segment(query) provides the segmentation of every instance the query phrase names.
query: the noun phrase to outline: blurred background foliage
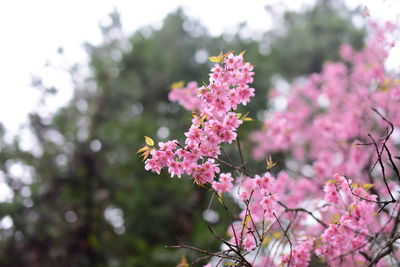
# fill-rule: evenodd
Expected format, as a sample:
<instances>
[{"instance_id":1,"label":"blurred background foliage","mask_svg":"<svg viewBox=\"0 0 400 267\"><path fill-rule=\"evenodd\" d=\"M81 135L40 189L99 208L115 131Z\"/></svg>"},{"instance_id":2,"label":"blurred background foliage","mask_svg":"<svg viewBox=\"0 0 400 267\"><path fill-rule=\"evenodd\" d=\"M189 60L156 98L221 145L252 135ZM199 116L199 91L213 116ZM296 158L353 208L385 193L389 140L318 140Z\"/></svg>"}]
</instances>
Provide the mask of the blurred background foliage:
<instances>
[{"instance_id":1,"label":"blurred background foliage","mask_svg":"<svg viewBox=\"0 0 400 267\"><path fill-rule=\"evenodd\" d=\"M78 65L71 67L69 73L74 86L74 98L50 117L34 113L30 115L30 127L37 145L34 151L22 150L18 136L12 144L4 141L5 128L0 127L0 177L13 191L13 198L0 204L0 216L3 227L0 231L0 266L175 266L183 254L193 260L201 255L188 251L165 249L164 246L180 242L211 250L218 250L219 242L208 232L207 225L211 225L224 238L228 219L218 200L211 201L211 193L194 185L191 179L171 179L164 171L161 176L144 171L142 160L135 153L143 144L143 136L148 135L160 141L170 138L181 138L190 123L191 114L168 100L169 84L180 80L201 82L207 79L210 65L206 57L231 50L238 52L246 50L246 59L256 66L255 85L257 96L250 106L245 107L254 118L267 108L267 93L277 75L290 82L297 77L319 71L325 61L338 59L337 51L341 43L349 43L357 47L362 46L365 31L352 23L354 14L335 1L325 0L302 12L286 12L274 29L252 38L245 23L239 25L235 34L227 33L220 36L211 36L199 22L188 17L179 9L165 18L161 28L144 27L128 37L123 34L118 12L110 13L111 23L101 27L103 42L99 45L85 44L89 59L89 73L85 74ZM260 126L260 122L249 123L240 135L245 137L250 130ZM56 93L56 88L45 88L39 80L34 83L46 94ZM230 208L235 209L235 202L226 198ZM254 165L254 173L262 169L262 164ZM250 144L244 143L245 153L249 152Z\"/></svg>"}]
</instances>

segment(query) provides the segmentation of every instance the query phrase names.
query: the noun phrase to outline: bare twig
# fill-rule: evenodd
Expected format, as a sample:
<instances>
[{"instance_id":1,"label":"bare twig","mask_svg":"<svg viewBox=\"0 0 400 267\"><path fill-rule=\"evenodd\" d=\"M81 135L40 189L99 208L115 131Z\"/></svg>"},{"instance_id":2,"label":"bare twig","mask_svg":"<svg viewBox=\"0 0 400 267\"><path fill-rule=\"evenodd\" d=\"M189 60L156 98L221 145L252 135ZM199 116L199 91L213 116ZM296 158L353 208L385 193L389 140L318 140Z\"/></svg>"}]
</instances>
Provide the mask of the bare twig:
<instances>
[{"instance_id":1,"label":"bare twig","mask_svg":"<svg viewBox=\"0 0 400 267\"><path fill-rule=\"evenodd\" d=\"M286 230L284 229L275 213L273 211L273 214L277 221L279 225L287 239L289 243L290 247L290 255L288 265L289 266L291 265L292 253L293 253L292 249L293 251L292 243L287 233L288 228L289 230L290 223Z\"/></svg>"},{"instance_id":2,"label":"bare twig","mask_svg":"<svg viewBox=\"0 0 400 267\"><path fill-rule=\"evenodd\" d=\"M288 208L285 204L278 200L277 202L286 210L284 211L291 212L304 212L308 214L315 220L326 228L328 227L328 225L319 219L311 212L303 208Z\"/></svg>"},{"instance_id":3,"label":"bare twig","mask_svg":"<svg viewBox=\"0 0 400 267\"><path fill-rule=\"evenodd\" d=\"M181 248L188 249L202 253L207 255L211 257L213 256L216 257L229 259L233 260L237 260L238 259L233 256L229 255L222 255L222 252L214 253L212 252L187 245L183 244L178 245L166 246L164 247L166 248L176 248L183 249Z\"/></svg>"},{"instance_id":4,"label":"bare twig","mask_svg":"<svg viewBox=\"0 0 400 267\"><path fill-rule=\"evenodd\" d=\"M237 145L238 149L241 162L241 163L243 167L244 172L246 172L246 169L244 160L242 151L240 142L239 133L238 131L237 133Z\"/></svg>"}]
</instances>

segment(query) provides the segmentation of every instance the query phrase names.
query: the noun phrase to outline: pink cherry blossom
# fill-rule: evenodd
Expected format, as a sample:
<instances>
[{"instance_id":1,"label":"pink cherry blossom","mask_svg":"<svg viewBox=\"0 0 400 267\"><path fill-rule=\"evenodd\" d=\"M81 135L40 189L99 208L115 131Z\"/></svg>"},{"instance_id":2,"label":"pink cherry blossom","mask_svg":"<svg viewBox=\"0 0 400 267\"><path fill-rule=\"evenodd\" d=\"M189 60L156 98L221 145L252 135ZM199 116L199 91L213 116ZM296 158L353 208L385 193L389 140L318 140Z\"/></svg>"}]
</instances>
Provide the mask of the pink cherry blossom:
<instances>
[{"instance_id":1,"label":"pink cherry blossom","mask_svg":"<svg viewBox=\"0 0 400 267\"><path fill-rule=\"evenodd\" d=\"M227 229L227 241L218 236L229 249L229 257L236 255L237 263L248 261L247 266L308 266L313 255L329 266L350 266L367 265L388 266L392 263L398 264L399 253L395 241L400 238L398 227L400 214L398 161L399 147L398 133L400 126L400 84L398 73L386 71L384 63L393 44L392 33L398 29L393 23L387 23L382 26L370 22L371 36L360 52L345 44L339 49L343 62L327 62L320 73L313 74L293 84L290 93L282 93L277 87L269 95L271 101L278 97L287 100L287 107L282 110L270 110L261 130L255 132L250 136L255 145L252 153L255 160L262 160L274 153L285 153L287 166L282 162L278 162L282 170L257 174L247 170L241 154L241 164L225 158L222 145L231 144L237 139L239 127L245 119L235 112L239 105L247 105L255 94L255 89L250 87L254 74L252 64L243 61L243 54L237 55L230 53L218 56L209 76L209 83L198 88L197 83L191 82L184 88L174 90L169 94L170 99L193 111L193 119L181 142L175 140L159 143L157 147L150 146L150 156L145 162L145 169L160 173L164 167L171 176L191 175L195 182L216 193L227 210L222 193L229 193L241 209L240 214L229 215L232 221ZM393 249L380 257L387 247ZM250 259L256 250L258 259Z\"/></svg>"}]
</instances>

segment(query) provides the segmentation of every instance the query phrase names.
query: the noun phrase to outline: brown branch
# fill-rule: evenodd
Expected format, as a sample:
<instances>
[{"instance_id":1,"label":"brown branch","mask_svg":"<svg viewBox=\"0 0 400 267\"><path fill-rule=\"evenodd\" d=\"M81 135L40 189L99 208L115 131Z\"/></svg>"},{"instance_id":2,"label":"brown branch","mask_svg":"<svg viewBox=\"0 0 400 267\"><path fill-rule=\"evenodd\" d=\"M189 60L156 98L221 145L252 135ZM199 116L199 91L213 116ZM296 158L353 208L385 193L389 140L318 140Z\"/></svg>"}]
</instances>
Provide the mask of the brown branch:
<instances>
[{"instance_id":1,"label":"brown branch","mask_svg":"<svg viewBox=\"0 0 400 267\"><path fill-rule=\"evenodd\" d=\"M237 248L240 250L241 244L239 245L238 239L237 238L236 231L233 225L233 219L229 210L221 196L214 190L214 194L215 193L222 204L230 220L230 222L233 234L235 239L236 245L240 246ZM212 232L211 228L210 231Z\"/></svg>"},{"instance_id":2,"label":"brown branch","mask_svg":"<svg viewBox=\"0 0 400 267\"><path fill-rule=\"evenodd\" d=\"M246 173L245 163L244 160L242 151L240 142L239 133L238 131L237 133L237 145L238 149L241 162L241 163L243 167L244 172Z\"/></svg>"},{"instance_id":3,"label":"brown branch","mask_svg":"<svg viewBox=\"0 0 400 267\"><path fill-rule=\"evenodd\" d=\"M208 158L213 159L218 162L226 166L235 170L239 171L239 173L243 173L250 177L254 177L245 170L243 165L237 166L234 165L230 163L215 157L205 157Z\"/></svg>"},{"instance_id":4,"label":"brown branch","mask_svg":"<svg viewBox=\"0 0 400 267\"><path fill-rule=\"evenodd\" d=\"M376 256L370 263L368 266L374 266L379 260L393 252L393 250L392 246L400 237L400 233L398 233L390 239L380 251Z\"/></svg>"},{"instance_id":5,"label":"brown branch","mask_svg":"<svg viewBox=\"0 0 400 267\"><path fill-rule=\"evenodd\" d=\"M393 160L390 150L387 147L385 142L383 145L383 147L385 150L388 156L392 168L396 174L397 179L400 181L400 173L396 165Z\"/></svg>"},{"instance_id":6,"label":"brown branch","mask_svg":"<svg viewBox=\"0 0 400 267\"><path fill-rule=\"evenodd\" d=\"M383 204L385 207L388 204L397 202L396 201L396 200L381 201L373 200L363 197L354 193L353 188L352 188L348 178L345 176L344 176L347 182L349 188L353 196L355 196L365 201L374 203L379 204Z\"/></svg>"},{"instance_id":7,"label":"brown branch","mask_svg":"<svg viewBox=\"0 0 400 267\"><path fill-rule=\"evenodd\" d=\"M368 135L373 142L376 152L377 152L379 165L381 166L382 176L383 180L388 192L394 202L395 200L392 194L386 179L385 170L384 165L382 161L382 152L379 152L379 150L378 146L376 142L372 136L373 135L369 134Z\"/></svg>"},{"instance_id":8,"label":"brown branch","mask_svg":"<svg viewBox=\"0 0 400 267\"><path fill-rule=\"evenodd\" d=\"M188 249L202 253L207 255L211 257L213 256L215 257L224 258L232 260L236 260L238 259L233 256L227 255L220 255L226 251L215 253L212 252L187 245L183 244L179 244L181 245L177 245L165 246L165 248L178 248L183 249L181 248Z\"/></svg>"},{"instance_id":9,"label":"brown branch","mask_svg":"<svg viewBox=\"0 0 400 267\"><path fill-rule=\"evenodd\" d=\"M290 266L292 257L293 250L292 248L293 246L291 241L287 233L288 228L289 230L290 224L289 225L286 230L284 229L274 211L273 214L277 221L279 225L287 239L289 243L290 247L290 255L289 259L288 266Z\"/></svg>"},{"instance_id":10,"label":"brown branch","mask_svg":"<svg viewBox=\"0 0 400 267\"><path fill-rule=\"evenodd\" d=\"M311 212L303 208L288 208L285 204L278 200L277 202L284 208L287 213L287 211L292 212L304 212L308 214L315 220L326 228L328 227L328 225L319 219Z\"/></svg>"},{"instance_id":11,"label":"brown branch","mask_svg":"<svg viewBox=\"0 0 400 267\"><path fill-rule=\"evenodd\" d=\"M245 258L242 254L240 250L240 248L231 244L220 237L214 232L210 226L208 226L208 228L213 235L219 240L228 246L233 252L237 254L237 255L240 259L240 263L241 261L244 265L242 266L245 266L252 267L252 266Z\"/></svg>"}]
</instances>

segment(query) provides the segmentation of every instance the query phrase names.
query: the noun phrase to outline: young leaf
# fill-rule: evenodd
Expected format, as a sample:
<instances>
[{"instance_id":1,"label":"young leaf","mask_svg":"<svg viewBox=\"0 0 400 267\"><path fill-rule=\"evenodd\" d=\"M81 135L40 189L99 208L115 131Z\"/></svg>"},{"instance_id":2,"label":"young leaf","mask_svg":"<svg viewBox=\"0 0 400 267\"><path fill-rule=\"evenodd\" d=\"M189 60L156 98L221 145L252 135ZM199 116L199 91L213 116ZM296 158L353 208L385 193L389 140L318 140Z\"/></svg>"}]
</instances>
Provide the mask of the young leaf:
<instances>
[{"instance_id":1,"label":"young leaf","mask_svg":"<svg viewBox=\"0 0 400 267\"><path fill-rule=\"evenodd\" d=\"M265 236L263 240L261 245L264 246L268 245L268 243L272 240L272 236L268 235L269 236Z\"/></svg>"},{"instance_id":2,"label":"young leaf","mask_svg":"<svg viewBox=\"0 0 400 267\"><path fill-rule=\"evenodd\" d=\"M148 150L144 152L141 156L143 156L143 161L146 160L150 153L152 149L150 147Z\"/></svg>"},{"instance_id":3,"label":"young leaf","mask_svg":"<svg viewBox=\"0 0 400 267\"><path fill-rule=\"evenodd\" d=\"M144 136L146 144L150 146L154 146L154 142L153 139L149 138L151 137Z\"/></svg>"},{"instance_id":4,"label":"young leaf","mask_svg":"<svg viewBox=\"0 0 400 267\"><path fill-rule=\"evenodd\" d=\"M253 121L255 120L249 117L247 117L242 120L244 121Z\"/></svg>"},{"instance_id":5,"label":"young leaf","mask_svg":"<svg viewBox=\"0 0 400 267\"><path fill-rule=\"evenodd\" d=\"M250 215L246 215L246 216L243 222L242 221L242 225L246 226L244 227L249 227L249 223L251 220L251 219Z\"/></svg>"},{"instance_id":6,"label":"young leaf","mask_svg":"<svg viewBox=\"0 0 400 267\"><path fill-rule=\"evenodd\" d=\"M208 190L209 188L203 184L200 183L197 178L194 178L194 182L192 182L203 188Z\"/></svg>"},{"instance_id":7,"label":"young leaf","mask_svg":"<svg viewBox=\"0 0 400 267\"><path fill-rule=\"evenodd\" d=\"M154 148L147 145L143 146L145 147L140 148L137 152L138 153L143 153L139 156L143 157L143 161L147 159L146 158L150 155L151 150L155 149Z\"/></svg>"},{"instance_id":8,"label":"young leaf","mask_svg":"<svg viewBox=\"0 0 400 267\"><path fill-rule=\"evenodd\" d=\"M222 193L217 193L218 197L218 201L222 204L223 204Z\"/></svg>"},{"instance_id":9,"label":"young leaf","mask_svg":"<svg viewBox=\"0 0 400 267\"><path fill-rule=\"evenodd\" d=\"M248 117L249 113L250 112L246 112L243 116L239 117L242 121L254 121L252 118Z\"/></svg>"},{"instance_id":10,"label":"young leaf","mask_svg":"<svg viewBox=\"0 0 400 267\"><path fill-rule=\"evenodd\" d=\"M276 239L279 239L282 235L282 233L280 232L272 232L272 236Z\"/></svg>"},{"instance_id":11,"label":"young leaf","mask_svg":"<svg viewBox=\"0 0 400 267\"><path fill-rule=\"evenodd\" d=\"M185 83L184 81L177 81L179 82L175 82L171 84L170 88L173 90L180 89L184 87Z\"/></svg>"},{"instance_id":12,"label":"young leaf","mask_svg":"<svg viewBox=\"0 0 400 267\"><path fill-rule=\"evenodd\" d=\"M142 153L148 150L149 147L147 145L141 148L137 151L137 154Z\"/></svg>"},{"instance_id":13,"label":"young leaf","mask_svg":"<svg viewBox=\"0 0 400 267\"><path fill-rule=\"evenodd\" d=\"M224 54L223 56L222 52L217 56L213 56L209 57L209 59L211 62L218 63L222 62L224 58Z\"/></svg>"},{"instance_id":14,"label":"young leaf","mask_svg":"<svg viewBox=\"0 0 400 267\"><path fill-rule=\"evenodd\" d=\"M273 157L269 156L266 163L267 163L267 170L269 170L276 165L276 162L273 162L272 158Z\"/></svg>"},{"instance_id":15,"label":"young leaf","mask_svg":"<svg viewBox=\"0 0 400 267\"><path fill-rule=\"evenodd\" d=\"M192 115L193 117L197 117L197 119L200 115L200 114L194 111L192 111Z\"/></svg>"},{"instance_id":16,"label":"young leaf","mask_svg":"<svg viewBox=\"0 0 400 267\"><path fill-rule=\"evenodd\" d=\"M371 184L365 184L361 187L363 187L363 189L367 191L368 190L370 189L375 185Z\"/></svg>"},{"instance_id":17,"label":"young leaf","mask_svg":"<svg viewBox=\"0 0 400 267\"><path fill-rule=\"evenodd\" d=\"M176 266L177 267L189 267L189 262L188 264L187 260L185 256L183 256L182 255L181 260Z\"/></svg>"}]
</instances>

